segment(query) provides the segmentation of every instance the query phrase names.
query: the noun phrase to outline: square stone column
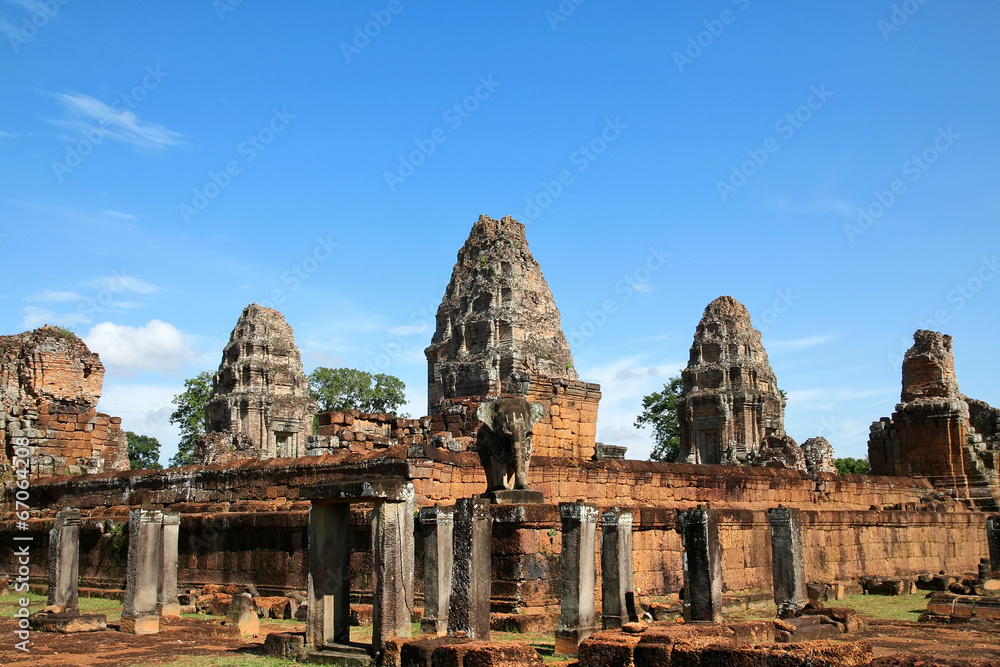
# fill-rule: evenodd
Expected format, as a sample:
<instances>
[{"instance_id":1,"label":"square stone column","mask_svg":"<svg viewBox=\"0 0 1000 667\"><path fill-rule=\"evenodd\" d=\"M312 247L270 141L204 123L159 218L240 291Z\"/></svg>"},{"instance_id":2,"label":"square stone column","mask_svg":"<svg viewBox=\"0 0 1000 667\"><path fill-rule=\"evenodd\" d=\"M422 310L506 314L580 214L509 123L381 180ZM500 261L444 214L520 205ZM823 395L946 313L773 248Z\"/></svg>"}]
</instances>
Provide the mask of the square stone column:
<instances>
[{"instance_id":1,"label":"square stone column","mask_svg":"<svg viewBox=\"0 0 1000 667\"><path fill-rule=\"evenodd\" d=\"M634 598L634 579L632 553L632 514L616 507L601 514L602 616L602 630L619 628L626 623L639 621Z\"/></svg>"},{"instance_id":2,"label":"square stone column","mask_svg":"<svg viewBox=\"0 0 1000 667\"><path fill-rule=\"evenodd\" d=\"M79 535L81 522L79 511L74 509L64 509L57 513L54 526L49 532L49 578L48 605L57 605L64 608L64 614L79 615L78 594L79 564Z\"/></svg>"},{"instance_id":3,"label":"square stone column","mask_svg":"<svg viewBox=\"0 0 1000 667\"><path fill-rule=\"evenodd\" d=\"M490 641L490 605L492 574L491 552L492 534L492 517L489 511L489 499L477 498L459 498L454 509L453 574L449 607L447 631L450 636L460 632L470 638L482 641Z\"/></svg>"},{"instance_id":4,"label":"square stone column","mask_svg":"<svg viewBox=\"0 0 1000 667\"><path fill-rule=\"evenodd\" d=\"M419 517L423 536L425 565L424 584L424 611L421 623L421 632L442 636L447 635L448 613L450 606L453 566L453 543L454 507L437 507L421 509Z\"/></svg>"},{"instance_id":5,"label":"square stone column","mask_svg":"<svg viewBox=\"0 0 1000 667\"><path fill-rule=\"evenodd\" d=\"M373 654L377 663L381 663L386 641L392 637L410 637L413 603L414 559L413 538L414 516L413 501L405 502L382 502L374 508L372 538L374 575L373 616Z\"/></svg>"},{"instance_id":6,"label":"square stone column","mask_svg":"<svg viewBox=\"0 0 1000 667\"><path fill-rule=\"evenodd\" d=\"M319 650L328 645L349 643L350 545L350 504L313 500L309 516L309 550L308 601L306 631L306 643Z\"/></svg>"},{"instance_id":7,"label":"square stone column","mask_svg":"<svg viewBox=\"0 0 1000 667\"><path fill-rule=\"evenodd\" d=\"M161 617L180 618L180 606L178 602L177 577L178 571L178 545L180 522L180 514L176 512L170 512L164 511L163 515L161 533L161 558L160 581L158 600L158 609Z\"/></svg>"},{"instance_id":8,"label":"square stone column","mask_svg":"<svg viewBox=\"0 0 1000 667\"><path fill-rule=\"evenodd\" d=\"M1000 571L1000 516L995 515L987 517L987 532L988 548L991 567L993 572Z\"/></svg>"},{"instance_id":9,"label":"square stone column","mask_svg":"<svg viewBox=\"0 0 1000 667\"><path fill-rule=\"evenodd\" d=\"M560 622L555 634L555 654L575 656L582 641L595 631L596 553L596 526L598 518L598 507L579 501L575 503L559 503L562 528Z\"/></svg>"},{"instance_id":10,"label":"square stone column","mask_svg":"<svg viewBox=\"0 0 1000 667\"><path fill-rule=\"evenodd\" d=\"M780 507L768 511L771 528L774 599L777 606L779 619L793 616L808 603L802 543L800 510Z\"/></svg>"},{"instance_id":11,"label":"square stone column","mask_svg":"<svg viewBox=\"0 0 1000 667\"><path fill-rule=\"evenodd\" d=\"M685 620L689 622L722 622L722 549L719 537L717 512L703 507L678 512L678 521L683 547L684 594L683 611Z\"/></svg>"},{"instance_id":12,"label":"square stone column","mask_svg":"<svg viewBox=\"0 0 1000 667\"><path fill-rule=\"evenodd\" d=\"M128 550L126 592L124 597L121 627L123 631L139 635L156 634L159 630L159 619L157 607L161 580L162 556L161 542L163 516L160 510L131 509L129 516L129 545Z\"/></svg>"}]
</instances>

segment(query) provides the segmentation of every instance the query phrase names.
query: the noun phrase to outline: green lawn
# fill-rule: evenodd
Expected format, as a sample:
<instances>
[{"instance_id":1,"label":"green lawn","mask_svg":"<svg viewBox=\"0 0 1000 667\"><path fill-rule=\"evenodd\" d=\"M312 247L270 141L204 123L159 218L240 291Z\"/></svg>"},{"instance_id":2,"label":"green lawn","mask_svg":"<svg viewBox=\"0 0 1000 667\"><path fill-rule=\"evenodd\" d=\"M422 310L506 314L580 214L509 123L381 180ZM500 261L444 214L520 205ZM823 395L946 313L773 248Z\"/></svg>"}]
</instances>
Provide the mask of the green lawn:
<instances>
[{"instance_id":1,"label":"green lawn","mask_svg":"<svg viewBox=\"0 0 1000 667\"><path fill-rule=\"evenodd\" d=\"M927 607L926 591L911 595L891 596L865 595L848 595L844 600L827 602L827 606L839 606L851 608L866 617L876 619L895 620L916 622L921 614L925 612Z\"/></svg>"},{"instance_id":2,"label":"green lawn","mask_svg":"<svg viewBox=\"0 0 1000 667\"><path fill-rule=\"evenodd\" d=\"M122 608L121 601L99 598L79 598L80 613L98 613L105 614L109 622L120 622ZM10 618L19 607L19 599L26 596L29 600L29 609L31 613L39 611L47 604L47 597L31 593L18 593L12 590L9 596L0 597L0 616Z\"/></svg>"}]
</instances>

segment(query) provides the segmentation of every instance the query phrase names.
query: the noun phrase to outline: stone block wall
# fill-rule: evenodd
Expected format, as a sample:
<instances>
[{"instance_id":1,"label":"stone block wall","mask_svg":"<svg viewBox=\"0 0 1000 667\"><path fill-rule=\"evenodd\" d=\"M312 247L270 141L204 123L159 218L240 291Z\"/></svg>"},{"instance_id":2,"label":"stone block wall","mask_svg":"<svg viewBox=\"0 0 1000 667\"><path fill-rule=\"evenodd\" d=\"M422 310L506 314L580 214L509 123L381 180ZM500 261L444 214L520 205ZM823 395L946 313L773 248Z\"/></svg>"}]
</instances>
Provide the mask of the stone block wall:
<instances>
[{"instance_id":1,"label":"stone block wall","mask_svg":"<svg viewBox=\"0 0 1000 667\"><path fill-rule=\"evenodd\" d=\"M430 440L431 419L427 417L420 419L402 419L386 413L364 413L357 410L350 410L342 412L332 412L318 414L320 438L312 437L307 444L306 455L321 455L330 453L339 448L349 449L358 452L370 452L376 450L384 450L397 445L423 445Z\"/></svg>"},{"instance_id":2,"label":"stone block wall","mask_svg":"<svg viewBox=\"0 0 1000 667\"><path fill-rule=\"evenodd\" d=\"M52 475L93 473L129 469L126 437L120 426L122 419L95 411L101 395L104 368L97 355L72 333L56 327L46 326L30 332L0 338L0 431L4 444L0 456L0 464L9 464L13 457L15 444L22 445L26 439L29 453L30 476L35 478Z\"/></svg>"}]
</instances>

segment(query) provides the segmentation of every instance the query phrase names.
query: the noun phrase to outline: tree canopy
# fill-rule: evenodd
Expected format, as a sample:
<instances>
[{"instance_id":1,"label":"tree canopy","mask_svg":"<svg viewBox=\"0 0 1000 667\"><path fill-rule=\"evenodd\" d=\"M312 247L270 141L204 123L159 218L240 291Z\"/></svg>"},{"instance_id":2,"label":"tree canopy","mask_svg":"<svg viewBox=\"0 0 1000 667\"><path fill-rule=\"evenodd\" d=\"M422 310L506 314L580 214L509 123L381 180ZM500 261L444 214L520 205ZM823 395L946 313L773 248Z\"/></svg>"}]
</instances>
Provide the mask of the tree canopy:
<instances>
[{"instance_id":1,"label":"tree canopy","mask_svg":"<svg viewBox=\"0 0 1000 667\"><path fill-rule=\"evenodd\" d=\"M670 378L661 391L650 394L643 398L643 412L636 419L633 425L637 428L652 427L655 444L650 454L651 461L675 462L680 452L680 441L679 420L676 401L682 390L683 380L676 376Z\"/></svg>"},{"instance_id":2,"label":"tree canopy","mask_svg":"<svg viewBox=\"0 0 1000 667\"><path fill-rule=\"evenodd\" d=\"M404 382L397 377L385 374L373 374L353 368L332 368L318 367L309 376L310 394L317 403L320 412L354 409L369 413L388 413L395 414L399 407L406 402Z\"/></svg>"},{"instance_id":3,"label":"tree canopy","mask_svg":"<svg viewBox=\"0 0 1000 667\"><path fill-rule=\"evenodd\" d=\"M131 470L146 469L161 470L162 466L159 462L159 457L161 445L155 437L137 434L131 431L125 431L128 443L128 453Z\"/></svg>"},{"instance_id":4,"label":"tree canopy","mask_svg":"<svg viewBox=\"0 0 1000 667\"><path fill-rule=\"evenodd\" d=\"M839 458L834 460L834 464L837 470L838 474L844 475L849 474L869 474L870 470L870 466L867 458L863 459L856 459L848 457L849 458Z\"/></svg>"},{"instance_id":5,"label":"tree canopy","mask_svg":"<svg viewBox=\"0 0 1000 667\"><path fill-rule=\"evenodd\" d=\"M175 396L172 401L176 408L170 417L169 422L180 427L181 439L178 445L178 452L168 461L171 467L191 464L196 440L205 433L205 405L212 394L213 373L209 371L204 371L197 376L184 381L185 391Z\"/></svg>"}]
</instances>

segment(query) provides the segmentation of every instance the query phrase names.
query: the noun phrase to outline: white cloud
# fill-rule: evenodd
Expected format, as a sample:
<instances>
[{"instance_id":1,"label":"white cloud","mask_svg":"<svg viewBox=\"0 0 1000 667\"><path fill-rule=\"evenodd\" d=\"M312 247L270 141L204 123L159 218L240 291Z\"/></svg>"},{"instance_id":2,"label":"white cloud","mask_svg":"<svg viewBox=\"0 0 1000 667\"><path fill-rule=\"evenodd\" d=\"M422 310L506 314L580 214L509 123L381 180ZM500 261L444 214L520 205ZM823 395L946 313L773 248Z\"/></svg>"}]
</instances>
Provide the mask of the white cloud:
<instances>
[{"instance_id":1,"label":"white cloud","mask_svg":"<svg viewBox=\"0 0 1000 667\"><path fill-rule=\"evenodd\" d=\"M77 132L96 132L120 142L146 149L164 149L185 144L182 135L162 125L141 121L134 112L126 110L117 110L95 98L79 93L50 93L70 114L67 118L51 121L55 125L67 128Z\"/></svg>"},{"instance_id":2,"label":"white cloud","mask_svg":"<svg viewBox=\"0 0 1000 667\"><path fill-rule=\"evenodd\" d=\"M135 220L136 216L132 214L123 213L118 211L112 210L105 210L101 211L106 215L120 219L127 220Z\"/></svg>"},{"instance_id":3,"label":"white cloud","mask_svg":"<svg viewBox=\"0 0 1000 667\"><path fill-rule=\"evenodd\" d=\"M169 323L155 319L140 327L133 327L106 322L95 325L84 339L91 350L97 352L110 372L128 375L136 371L150 371L177 372L187 363L198 357L198 353L190 349L183 333Z\"/></svg>"},{"instance_id":4,"label":"white cloud","mask_svg":"<svg viewBox=\"0 0 1000 667\"><path fill-rule=\"evenodd\" d=\"M62 315L56 315L54 312L47 309L35 306L26 306L24 309L24 316L21 323L21 328L27 330L34 329L46 324L58 326L70 327L88 322L87 318L81 314L77 313L70 313Z\"/></svg>"},{"instance_id":5,"label":"white cloud","mask_svg":"<svg viewBox=\"0 0 1000 667\"><path fill-rule=\"evenodd\" d=\"M125 384L110 377L105 379L103 392L97 410L122 418L122 429L157 438L161 445L160 461L165 465L167 461L177 450L177 444L180 438L179 429L168 421L174 409L172 397L184 391L183 384L179 380L176 384L162 385L143 385Z\"/></svg>"},{"instance_id":6,"label":"white cloud","mask_svg":"<svg viewBox=\"0 0 1000 667\"><path fill-rule=\"evenodd\" d=\"M633 425L635 419L642 411L642 400L644 396L661 389L671 376L677 375L684 366L684 362L670 362L653 365L644 365L641 357L637 355L617 359L609 364L579 371L581 379L602 384L602 398L599 410L598 441L628 446L628 459L647 459L653 443L650 432L636 429Z\"/></svg>"},{"instance_id":7,"label":"white cloud","mask_svg":"<svg viewBox=\"0 0 1000 667\"><path fill-rule=\"evenodd\" d=\"M832 334L826 335L818 335L797 339L782 341L767 341L766 346L767 349L785 349L794 350L815 347L826 343L837 338Z\"/></svg>"},{"instance_id":8,"label":"white cloud","mask_svg":"<svg viewBox=\"0 0 1000 667\"><path fill-rule=\"evenodd\" d=\"M0 143L7 139L16 139L22 135L19 133L13 133L2 131L0 131ZM0 31L10 32L9 28L4 29L5 22L0 19Z\"/></svg>"},{"instance_id":9,"label":"white cloud","mask_svg":"<svg viewBox=\"0 0 1000 667\"><path fill-rule=\"evenodd\" d=\"M125 291L140 293L155 293L160 290L154 285L136 278L122 274L97 278L88 282L87 286L99 289L106 289L114 293Z\"/></svg>"},{"instance_id":10,"label":"white cloud","mask_svg":"<svg viewBox=\"0 0 1000 667\"><path fill-rule=\"evenodd\" d=\"M35 293L26 297L27 301L54 302L81 301L84 297L76 292L66 291L54 291L46 288L40 292Z\"/></svg>"}]
</instances>

